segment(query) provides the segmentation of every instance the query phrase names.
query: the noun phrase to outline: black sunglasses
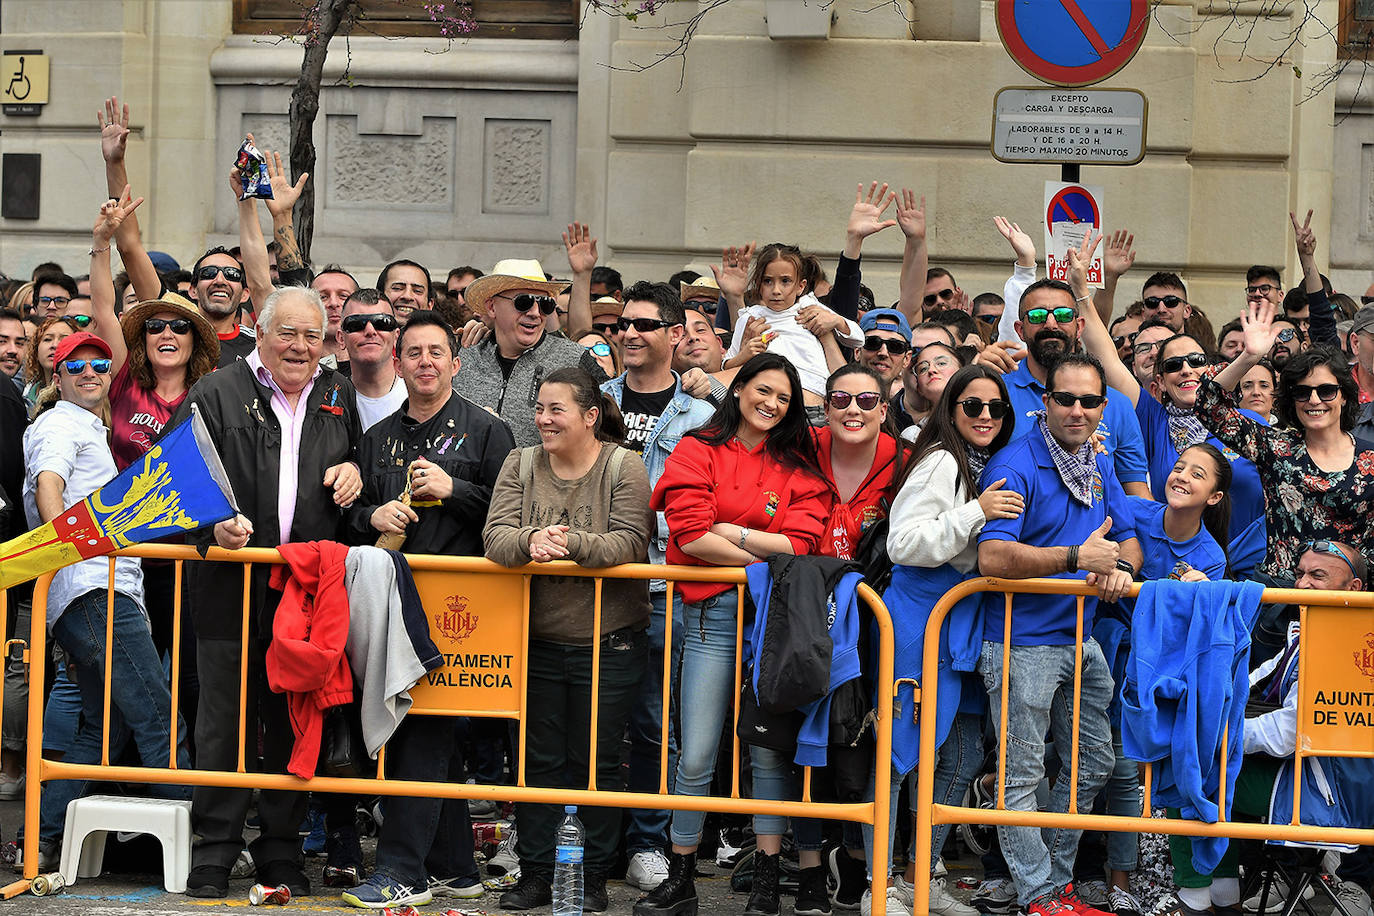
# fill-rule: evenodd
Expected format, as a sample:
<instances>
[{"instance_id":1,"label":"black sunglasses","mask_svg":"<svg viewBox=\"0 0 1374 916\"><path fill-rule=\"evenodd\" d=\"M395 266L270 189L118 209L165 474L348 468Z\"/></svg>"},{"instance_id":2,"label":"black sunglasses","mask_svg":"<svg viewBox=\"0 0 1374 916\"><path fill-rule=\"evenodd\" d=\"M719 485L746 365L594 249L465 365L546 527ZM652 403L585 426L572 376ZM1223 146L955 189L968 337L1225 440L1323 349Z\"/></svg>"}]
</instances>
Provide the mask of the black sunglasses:
<instances>
[{"instance_id":1,"label":"black sunglasses","mask_svg":"<svg viewBox=\"0 0 1374 916\"><path fill-rule=\"evenodd\" d=\"M1193 352L1187 354L1170 357L1161 361L1159 366L1162 373L1171 373L1180 371L1186 365L1193 368L1200 368L1208 364L1208 358L1203 352Z\"/></svg>"},{"instance_id":2,"label":"black sunglasses","mask_svg":"<svg viewBox=\"0 0 1374 916\"><path fill-rule=\"evenodd\" d=\"M619 332L618 319L616 322L606 323L592 323L592 330L605 336L612 336Z\"/></svg>"},{"instance_id":3,"label":"black sunglasses","mask_svg":"<svg viewBox=\"0 0 1374 916\"><path fill-rule=\"evenodd\" d=\"M91 359L78 359L66 360L62 362L63 370L70 376L80 375L88 363L96 374L106 374L111 370L112 360L108 358L93 358Z\"/></svg>"},{"instance_id":4,"label":"black sunglasses","mask_svg":"<svg viewBox=\"0 0 1374 916\"><path fill-rule=\"evenodd\" d=\"M341 327L345 333L359 333L365 331L369 322L377 332L384 333L396 330L398 326L396 319L392 315L384 313L366 313L364 314L355 314L342 318Z\"/></svg>"},{"instance_id":5,"label":"black sunglasses","mask_svg":"<svg viewBox=\"0 0 1374 916\"><path fill-rule=\"evenodd\" d=\"M536 295L525 293L514 296L512 301L516 310L523 313L537 306L542 315L548 316L557 309L556 300L552 297Z\"/></svg>"},{"instance_id":6,"label":"black sunglasses","mask_svg":"<svg viewBox=\"0 0 1374 916\"><path fill-rule=\"evenodd\" d=\"M59 319L74 329L78 330L87 328L93 321L93 317L88 315L74 315L70 316L65 316Z\"/></svg>"},{"instance_id":7,"label":"black sunglasses","mask_svg":"<svg viewBox=\"0 0 1374 916\"><path fill-rule=\"evenodd\" d=\"M630 318L620 317L611 329L623 332L628 330L632 327L641 334L647 334L659 329L671 327L672 322L644 317Z\"/></svg>"},{"instance_id":8,"label":"black sunglasses","mask_svg":"<svg viewBox=\"0 0 1374 916\"><path fill-rule=\"evenodd\" d=\"M911 345L901 339L886 338L874 336L869 336L864 339L863 349L874 354L885 347L888 353L895 356L901 355L909 350Z\"/></svg>"},{"instance_id":9,"label":"black sunglasses","mask_svg":"<svg viewBox=\"0 0 1374 916\"><path fill-rule=\"evenodd\" d=\"M183 318L168 319L156 318L145 319L144 326L145 333L158 335L169 326L174 334L181 335L188 334L191 330L191 321Z\"/></svg>"},{"instance_id":10,"label":"black sunglasses","mask_svg":"<svg viewBox=\"0 0 1374 916\"><path fill-rule=\"evenodd\" d=\"M197 270L196 277L197 282L214 280L221 272L227 281L235 283L242 283L244 279L244 273L239 267L235 266L203 265Z\"/></svg>"},{"instance_id":11,"label":"black sunglasses","mask_svg":"<svg viewBox=\"0 0 1374 916\"><path fill-rule=\"evenodd\" d=\"M1319 400L1323 402L1331 402L1340 392L1340 386L1335 383L1326 383L1317 385L1296 384L1290 390L1291 395L1296 404L1310 401L1311 395L1315 392Z\"/></svg>"},{"instance_id":12,"label":"black sunglasses","mask_svg":"<svg viewBox=\"0 0 1374 916\"><path fill-rule=\"evenodd\" d=\"M991 325L1000 322L1001 314L985 313L973 316L978 320Z\"/></svg>"},{"instance_id":13,"label":"black sunglasses","mask_svg":"<svg viewBox=\"0 0 1374 916\"><path fill-rule=\"evenodd\" d=\"M1162 306L1172 309L1182 305L1187 304L1186 300L1176 295L1169 295L1164 297L1154 296L1144 298L1143 303L1146 308L1151 309L1156 309Z\"/></svg>"},{"instance_id":14,"label":"black sunglasses","mask_svg":"<svg viewBox=\"0 0 1374 916\"><path fill-rule=\"evenodd\" d=\"M925 295L922 303L927 307L934 305L938 299L947 302L952 300L955 294L955 290L951 288L947 288L939 291L937 293Z\"/></svg>"},{"instance_id":15,"label":"black sunglasses","mask_svg":"<svg viewBox=\"0 0 1374 916\"><path fill-rule=\"evenodd\" d=\"M1112 336L1112 342L1115 348L1119 350L1131 339L1131 335Z\"/></svg>"},{"instance_id":16,"label":"black sunglasses","mask_svg":"<svg viewBox=\"0 0 1374 916\"><path fill-rule=\"evenodd\" d=\"M877 392L863 392L856 394L840 391L833 391L826 396L830 406L837 410L847 409L851 401L857 402L860 409L864 411L870 411L876 408L882 400L882 395Z\"/></svg>"},{"instance_id":17,"label":"black sunglasses","mask_svg":"<svg viewBox=\"0 0 1374 916\"><path fill-rule=\"evenodd\" d=\"M980 417L985 408L991 420L999 420L1005 417L1009 409L1008 403L1000 398L986 401L975 397L968 397L957 402L967 417L972 418Z\"/></svg>"},{"instance_id":18,"label":"black sunglasses","mask_svg":"<svg viewBox=\"0 0 1374 916\"><path fill-rule=\"evenodd\" d=\"M1050 398L1059 405L1066 408L1072 408L1076 401L1089 410L1095 409L1105 403L1107 399L1105 395L1079 395L1062 391L1048 392Z\"/></svg>"},{"instance_id":19,"label":"black sunglasses","mask_svg":"<svg viewBox=\"0 0 1374 916\"><path fill-rule=\"evenodd\" d=\"M1025 314L1025 321L1033 325L1040 325L1045 323L1051 315L1058 324L1067 324L1073 321L1077 316L1076 308L1060 306L1052 309L1038 308L1028 309Z\"/></svg>"}]
</instances>

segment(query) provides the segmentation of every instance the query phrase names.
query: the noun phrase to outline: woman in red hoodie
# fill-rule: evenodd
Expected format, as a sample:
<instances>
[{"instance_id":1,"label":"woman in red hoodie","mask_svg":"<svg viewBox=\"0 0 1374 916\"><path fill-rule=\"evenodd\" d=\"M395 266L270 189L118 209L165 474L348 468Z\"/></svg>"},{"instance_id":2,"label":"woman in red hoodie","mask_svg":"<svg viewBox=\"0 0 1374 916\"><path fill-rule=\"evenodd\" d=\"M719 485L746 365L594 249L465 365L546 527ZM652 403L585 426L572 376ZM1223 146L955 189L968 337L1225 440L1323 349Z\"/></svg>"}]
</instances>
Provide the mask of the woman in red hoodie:
<instances>
[{"instance_id":1,"label":"woman in red hoodie","mask_svg":"<svg viewBox=\"0 0 1374 916\"><path fill-rule=\"evenodd\" d=\"M667 561L672 564L741 567L776 553L802 554L815 552L829 514L831 494L818 465L797 370L782 356L765 352L752 358L740 369L722 406L704 427L683 438L666 465L652 499L651 507L665 512L669 531ZM676 776L677 794L706 796L734 689L738 600L735 586L703 583L676 583L683 607L685 641L680 672L681 747ZM636 916L689 916L697 911L693 878L704 813L679 810L672 817L669 878L635 906ZM777 913L777 855L787 818L755 817L758 851L754 887L746 912L766 916ZM791 774L791 761L781 754L756 750L752 756L755 791L758 796L780 798Z\"/></svg>"}]
</instances>

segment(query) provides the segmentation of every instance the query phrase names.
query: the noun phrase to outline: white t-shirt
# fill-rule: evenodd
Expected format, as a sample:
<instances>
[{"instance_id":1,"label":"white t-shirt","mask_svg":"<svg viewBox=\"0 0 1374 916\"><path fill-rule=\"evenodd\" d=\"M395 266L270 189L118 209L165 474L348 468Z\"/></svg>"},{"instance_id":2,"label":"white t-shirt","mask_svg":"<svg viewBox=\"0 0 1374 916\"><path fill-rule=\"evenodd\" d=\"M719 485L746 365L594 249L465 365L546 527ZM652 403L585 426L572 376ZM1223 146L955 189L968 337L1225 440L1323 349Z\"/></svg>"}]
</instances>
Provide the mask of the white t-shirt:
<instances>
[{"instance_id":1,"label":"white t-shirt","mask_svg":"<svg viewBox=\"0 0 1374 916\"><path fill-rule=\"evenodd\" d=\"M761 317L768 323L768 331L774 335L767 344L767 351L786 357L797 370L804 390L823 396L829 372L823 347L819 339L799 323L797 317L800 310L809 305L817 305L829 311L814 295L807 293L791 307L779 312L761 304L749 306L741 310L733 331L731 348L726 354L727 359L738 355L745 327L751 317ZM846 320L847 330L836 331L838 339L852 346L860 346L865 336L856 322Z\"/></svg>"},{"instance_id":2,"label":"white t-shirt","mask_svg":"<svg viewBox=\"0 0 1374 916\"><path fill-rule=\"evenodd\" d=\"M395 379L392 389L380 398L365 397L360 391L356 395L357 405L362 428L364 432L381 420L397 411L407 398L407 391L402 378L398 375Z\"/></svg>"}]
</instances>

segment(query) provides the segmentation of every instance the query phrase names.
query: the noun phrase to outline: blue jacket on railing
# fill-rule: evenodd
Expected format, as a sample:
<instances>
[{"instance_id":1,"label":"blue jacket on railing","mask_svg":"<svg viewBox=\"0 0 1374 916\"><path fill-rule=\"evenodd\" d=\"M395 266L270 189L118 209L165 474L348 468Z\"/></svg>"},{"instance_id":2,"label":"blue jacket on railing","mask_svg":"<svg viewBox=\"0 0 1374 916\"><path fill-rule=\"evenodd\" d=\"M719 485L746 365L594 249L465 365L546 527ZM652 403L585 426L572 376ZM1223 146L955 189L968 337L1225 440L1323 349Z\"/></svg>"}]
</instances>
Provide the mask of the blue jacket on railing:
<instances>
[{"instance_id":1,"label":"blue jacket on railing","mask_svg":"<svg viewBox=\"0 0 1374 916\"><path fill-rule=\"evenodd\" d=\"M831 696L839 686L861 675L858 646L859 622L857 587L863 581L860 572L852 571L844 574L830 595L819 594L807 597L826 603L832 649L829 682L825 695L801 707L804 717L797 738L796 764L806 766L822 766L826 765L829 737ZM756 615L748 636L747 653L752 666L754 691L757 697L761 656L764 652L764 633L778 633L779 629L768 630L768 616L773 609L771 601L774 591L769 562L757 562L745 568L749 589L756 608Z\"/></svg>"},{"instance_id":2,"label":"blue jacket on railing","mask_svg":"<svg viewBox=\"0 0 1374 916\"><path fill-rule=\"evenodd\" d=\"M892 765L903 776L917 766L919 754L919 721L914 702L915 687L923 682L924 645L930 614L941 597L950 589L971 577L947 564L934 568L894 566L891 583L882 597L892 617L894 632L894 679L914 679L918 684L900 684L896 694L897 711L893 723ZM956 603L944 620L940 634L935 748L942 746L961 704L980 697L963 697L961 672L974 672L982 647L984 594L976 592ZM885 708L885 701L879 698L879 708Z\"/></svg>"},{"instance_id":3,"label":"blue jacket on railing","mask_svg":"<svg viewBox=\"0 0 1374 916\"><path fill-rule=\"evenodd\" d=\"M1224 730L1229 727L1226 798L1228 815L1242 755L1244 711L1249 692L1248 665L1251 629L1264 587L1258 583L1214 582L1186 583L1166 580L1144 582L1137 598L1132 623L1132 644L1122 696L1122 750L1129 759L1155 763L1154 803L1179 808L1183 818L1215 823L1218 819L1219 758ZM1212 873L1228 845L1225 837L1193 838L1193 865L1201 875Z\"/></svg>"}]
</instances>

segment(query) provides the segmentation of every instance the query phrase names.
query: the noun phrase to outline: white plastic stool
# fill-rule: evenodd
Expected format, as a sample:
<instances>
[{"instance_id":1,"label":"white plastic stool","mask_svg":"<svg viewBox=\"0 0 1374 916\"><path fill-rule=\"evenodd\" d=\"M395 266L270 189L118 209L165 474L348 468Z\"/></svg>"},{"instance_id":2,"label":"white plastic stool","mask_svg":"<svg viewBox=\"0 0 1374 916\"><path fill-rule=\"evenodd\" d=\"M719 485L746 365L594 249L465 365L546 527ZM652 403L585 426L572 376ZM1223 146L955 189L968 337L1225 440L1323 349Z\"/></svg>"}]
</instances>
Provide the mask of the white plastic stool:
<instances>
[{"instance_id":1,"label":"white plastic stool","mask_svg":"<svg viewBox=\"0 0 1374 916\"><path fill-rule=\"evenodd\" d=\"M67 885L75 884L78 877L95 877L101 874L105 849L106 834L110 831L150 834L160 839L163 850L164 886L168 892L183 893L187 885L191 852L190 801L94 795L73 800L67 807L64 839L60 871Z\"/></svg>"}]
</instances>

